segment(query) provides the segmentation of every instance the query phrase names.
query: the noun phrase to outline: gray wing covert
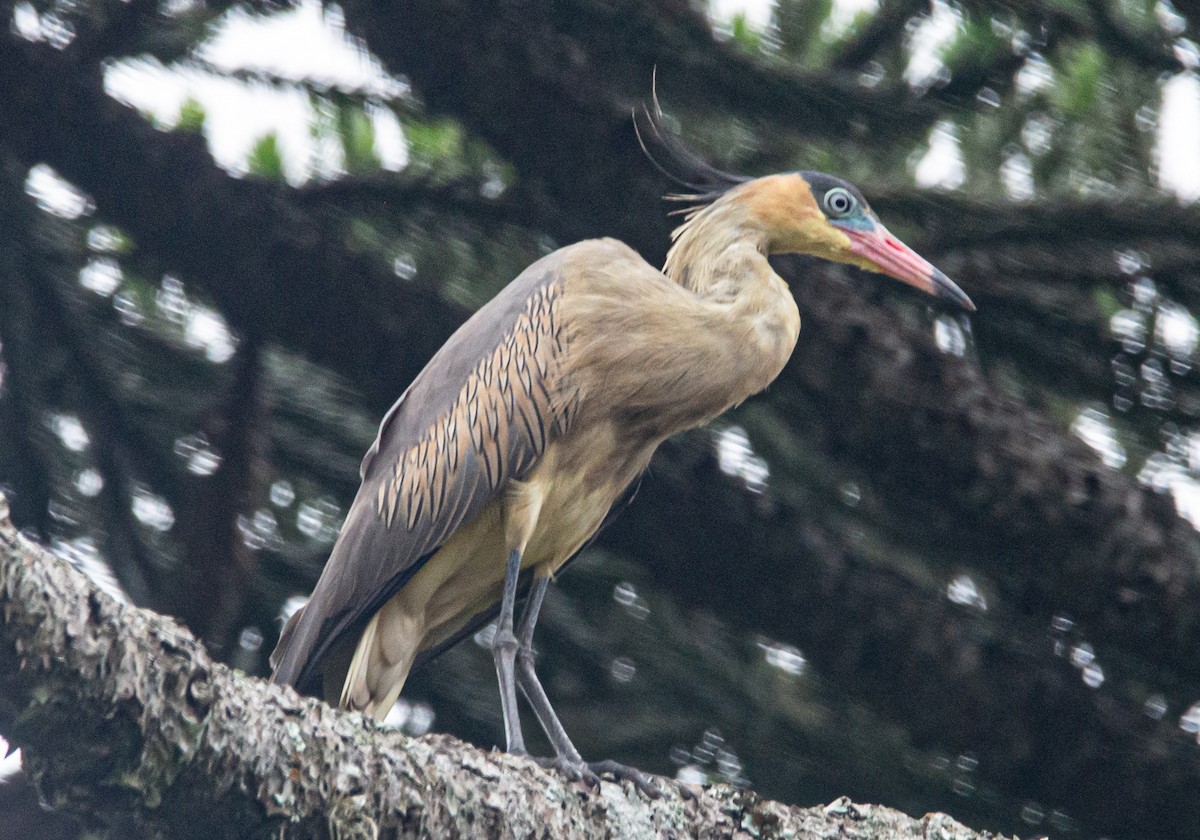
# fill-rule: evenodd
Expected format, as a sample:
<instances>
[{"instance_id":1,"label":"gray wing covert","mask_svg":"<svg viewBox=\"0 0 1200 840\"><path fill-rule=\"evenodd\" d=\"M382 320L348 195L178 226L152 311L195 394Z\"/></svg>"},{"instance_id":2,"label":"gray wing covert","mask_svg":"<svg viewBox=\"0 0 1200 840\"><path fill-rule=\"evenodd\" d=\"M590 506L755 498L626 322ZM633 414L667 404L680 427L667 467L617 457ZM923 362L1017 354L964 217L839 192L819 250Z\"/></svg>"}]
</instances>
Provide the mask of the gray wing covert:
<instances>
[{"instance_id":1,"label":"gray wing covert","mask_svg":"<svg viewBox=\"0 0 1200 840\"><path fill-rule=\"evenodd\" d=\"M274 680L311 693L317 688L315 665L347 632L360 628L423 564L451 534L495 497L507 479L524 475L554 438L566 431L579 400L561 369L566 340L558 309L571 246L535 262L471 318L443 346L384 417L376 440L362 461L363 480L322 575L308 603L287 622L271 660Z\"/></svg>"}]
</instances>

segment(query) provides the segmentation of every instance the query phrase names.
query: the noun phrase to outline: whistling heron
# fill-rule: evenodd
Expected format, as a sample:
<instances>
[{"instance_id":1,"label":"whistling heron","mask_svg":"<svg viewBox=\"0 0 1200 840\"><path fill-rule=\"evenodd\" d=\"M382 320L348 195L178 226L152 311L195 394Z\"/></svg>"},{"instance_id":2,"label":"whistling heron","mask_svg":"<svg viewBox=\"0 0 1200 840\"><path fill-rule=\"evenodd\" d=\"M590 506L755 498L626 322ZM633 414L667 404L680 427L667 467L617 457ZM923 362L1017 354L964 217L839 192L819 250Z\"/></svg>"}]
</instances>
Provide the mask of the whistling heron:
<instances>
[{"instance_id":1,"label":"whistling heron","mask_svg":"<svg viewBox=\"0 0 1200 840\"><path fill-rule=\"evenodd\" d=\"M556 752L555 764L574 778L596 779L593 771L612 771L650 789L641 773L610 763L586 766L564 730L534 672L533 629L551 577L594 536L665 438L708 421L771 384L786 363L798 338L801 318L787 285L768 264L769 254L803 253L879 272L973 311L971 300L947 277L885 230L856 187L829 175L805 170L745 180L709 167L660 128L653 114L649 124L669 154L690 172L691 207L660 272L623 243L609 239L579 242L536 261L463 325L442 347L383 418L376 440L361 463L362 484L311 599L287 622L272 658L275 680L382 719L395 703L409 671L499 612L493 648L509 752L524 753L516 689L522 690ZM524 569L531 580L523 619L514 625L514 608Z\"/></svg>"}]
</instances>

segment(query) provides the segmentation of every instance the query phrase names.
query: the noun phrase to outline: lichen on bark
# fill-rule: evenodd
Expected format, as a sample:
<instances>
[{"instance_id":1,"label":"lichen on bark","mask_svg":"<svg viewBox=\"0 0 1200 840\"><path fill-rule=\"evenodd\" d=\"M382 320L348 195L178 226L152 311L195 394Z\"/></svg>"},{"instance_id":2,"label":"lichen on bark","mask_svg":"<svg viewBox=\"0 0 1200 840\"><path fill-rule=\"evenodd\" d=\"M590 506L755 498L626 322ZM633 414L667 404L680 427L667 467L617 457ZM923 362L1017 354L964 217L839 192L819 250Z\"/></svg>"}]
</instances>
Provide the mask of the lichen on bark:
<instances>
[{"instance_id":1,"label":"lichen on bark","mask_svg":"<svg viewBox=\"0 0 1200 840\"><path fill-rule=\"evenodd\" d=\"M452 836L587 838L713 837L986 838L937 813L918 820L883 807L855 805L844 798L826 807L800 808L766 800L747 790L714 784L690 800L669 786L661 799L648 800L631 786L605 781L596 791L542 769L528 759L480 749L443 734L415 738L216 664L192 635L169 618L112 600L70 565L16 533L0 495L0 605L5 619L0 634L0 730L23 750L25 770L46 803L95 826L131 825L148 837L357 838Z\"/></svg>"}]
</instances>

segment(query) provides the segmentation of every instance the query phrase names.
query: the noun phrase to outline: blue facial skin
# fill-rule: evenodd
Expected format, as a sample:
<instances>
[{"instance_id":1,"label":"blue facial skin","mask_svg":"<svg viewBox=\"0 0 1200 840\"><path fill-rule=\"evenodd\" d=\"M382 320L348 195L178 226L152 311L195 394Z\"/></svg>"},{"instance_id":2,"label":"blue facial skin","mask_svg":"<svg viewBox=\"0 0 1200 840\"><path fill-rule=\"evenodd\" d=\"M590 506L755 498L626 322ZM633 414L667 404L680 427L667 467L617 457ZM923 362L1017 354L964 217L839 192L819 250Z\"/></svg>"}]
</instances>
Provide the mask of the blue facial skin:
<instances>
[{"instance_id":1,"label":"blue facial skin","mask_svg":"<svg viewBox=\"0 0 1200 840\"><path fill-rule=\"evenodd\" d=\"M824 173L812 171L802 171L798 173L808 184L818 205L830 223L838 227L861 232L869 232L875 230L879 223L859 190L851 184L843 180ZM853 208L844 216L836 216L826 203L827 194L835 190L844 191L853 201Z\"/></svg>"},{"instance_id":2,"label":"blue facial skin","mask_svg":"<svg viewBox=\"0 0 1200 840\"><path fill-rule=\"evenodd\" d=\"M869 232L875 230L878 226L878 222L868 211L864 211L860 206L849 216L837 219L831 218L829 220L831 224L837 227L850 229L860 232Z\"/></svg>"}]
</instances>

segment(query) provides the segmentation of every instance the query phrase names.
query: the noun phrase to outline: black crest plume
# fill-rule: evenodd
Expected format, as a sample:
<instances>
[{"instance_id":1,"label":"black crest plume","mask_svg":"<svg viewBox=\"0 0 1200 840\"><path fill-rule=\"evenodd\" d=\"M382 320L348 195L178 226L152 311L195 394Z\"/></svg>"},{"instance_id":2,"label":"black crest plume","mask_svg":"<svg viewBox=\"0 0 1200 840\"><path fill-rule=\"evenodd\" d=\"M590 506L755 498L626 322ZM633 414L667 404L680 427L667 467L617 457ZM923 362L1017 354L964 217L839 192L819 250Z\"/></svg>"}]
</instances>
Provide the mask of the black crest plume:
<instances>
[{"instance_id":1,"label":"black crest plume","mask_svg":"<svg viewBox=\"0 0 1200 840\"><path fill-rule=\"evenodd\" d=\"M657 95L656 84L652 82L652 98L650 106L643 103L640 114L634 110L634 129L641 149L650 162L659 172L686 191L668 194L664 198L700 206L710 203L733 187L750 180L748 177L726 172L715 167L686 145L678 135L663 124L663 114ZM660 156L662 160L647 146L647 138ZM645 124L645 136L638 122Z\"/></svg>"}]
</instances>

